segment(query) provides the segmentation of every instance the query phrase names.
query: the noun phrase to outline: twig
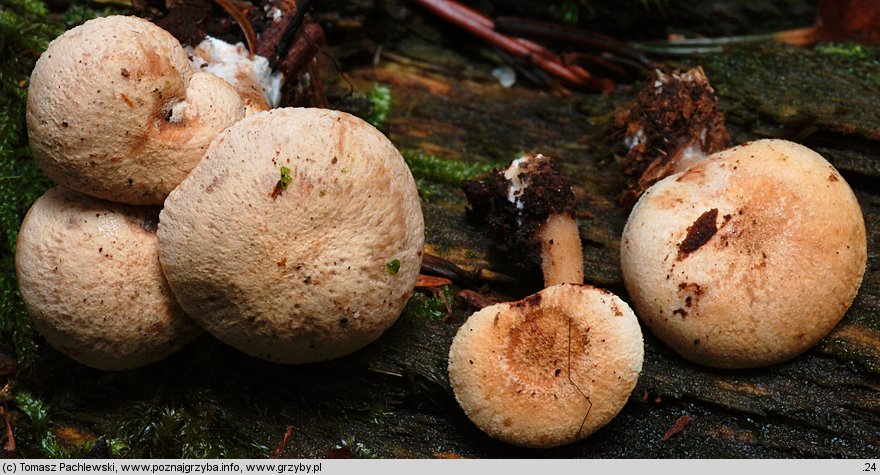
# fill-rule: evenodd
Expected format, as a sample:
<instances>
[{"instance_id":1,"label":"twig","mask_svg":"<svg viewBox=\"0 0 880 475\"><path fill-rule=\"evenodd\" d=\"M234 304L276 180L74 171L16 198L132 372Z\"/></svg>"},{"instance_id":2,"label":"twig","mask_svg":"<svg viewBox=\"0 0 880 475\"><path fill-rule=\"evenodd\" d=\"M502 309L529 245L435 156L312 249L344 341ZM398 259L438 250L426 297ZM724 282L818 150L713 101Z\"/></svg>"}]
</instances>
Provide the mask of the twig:
<instances>
[{"instance_id":1,"label":"twig","mask_svg":"<svg viewBox=\"0 0 880 475\"><path fill-rule=\"evenodd\" d=\"M274 459L279 459L283 454L292 436L294 428L290 425L288 425L285 433L282 439L277 446L270 455L269 458Z\"/></svg>"},{"instance_id":2,"label":"twig","mask_svg":"<svg viewBox=\"0 0 880 475\"><path fill-rule=\"evenodd\" d=\"M244 13L229 0L212 0L231 16L241 28L248 46L249 54L249 58L253 59L257 46L256 35L250 22Z\"/></svg>"},{"instance_id":3,"label":"twig","mask_svg":"<svg viewBox=\"0 0 880 475\"><path fill-rule=\"evenodd\" d=\"M637 63L643 68L652 68L657 66L645 56L642 52L628 44L611 37L601 34L559 24L523 18L511 17L499 17L494 20L496 29L500 32L573 46L577 48L612 53L618 56L629 59Z\"/></svg>"},{"instance_id":4,"label":"twig","mask_svg":"<svg viewBox=\"0 0 880 475\"><path fill-rule=\"evenodd\" d=\"M611 81L595 78L580 67L563 65L559 57L541 45L528 40L509 37L494 30L494 22L480 13L452 0L416 0L416 2L446 20L463 28L499 48L527 61L574 86L580 87L596 91L609 91L614 87Z\"/></svg>"},{"instance_id":5,"label":"twig","mask_svg":"<svg viewBox=\"0 0 880 475\"><path fill-rule=\"evenodd\" d=\"M290 49L298 31L303 22L311 0L303 0L296 3L296 8L293 19L288 24L268 61L270 66L273 70L277 63L286 53Z\"/></svg>"},{"instance_id":6,"label":"twig","mask_svg":"<svg viewBox=\"0 0 880 475\"><path fill-rule=\"evenodd\" d=\"M679 418L673 425L664 435L661 442L666 442L672 437L683 431L693 420L692 416L688 415L684 415Z\"/></svg>"},{"instance_id":7,"label":"twig","mask_svg":"<svg viewBox=\"0 0 880 475\"><path fill-rule=\"evenodd\" d=\"M3 447L3 451L7 454L12 454L17 452L17 446L14 435L11 423L11 413L4 408L3 412L5 424L5 441Z\"/></svg>"}]
</instances>

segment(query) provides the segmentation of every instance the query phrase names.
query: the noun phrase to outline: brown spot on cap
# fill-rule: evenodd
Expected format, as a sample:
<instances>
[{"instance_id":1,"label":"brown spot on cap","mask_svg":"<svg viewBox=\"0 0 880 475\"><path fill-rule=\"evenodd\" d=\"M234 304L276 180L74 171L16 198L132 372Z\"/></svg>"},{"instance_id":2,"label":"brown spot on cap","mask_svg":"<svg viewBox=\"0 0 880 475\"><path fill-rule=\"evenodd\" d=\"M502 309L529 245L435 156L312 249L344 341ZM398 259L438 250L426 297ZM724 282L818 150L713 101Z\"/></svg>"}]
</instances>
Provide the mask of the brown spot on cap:
<instances>
[{"instance_id":1,"label":"brown spot on cap","mask_svg":"<svg viewBox=\"0 0 880 475\"><path fill-rule=\"evenodd\" d=\"M717 230L716 220L718 213L718 209L714 208L703 213L692 225L687 228L687 234L684 240L680 243L679 248L678 260L682 260L705 244L716 234Z\"/></svg>"},{"instance_id":2,"label":"brown spot on cap","mask_svg":"<svg viewBox=\"0 0 880 475\"><path fill-rule=\"evenodd\" d=\"M535 307L539 306L542 298L541 294L534 294L527 297L515 303L515 307L521 308L526 307Z\"/></svg>"}]
</instances>

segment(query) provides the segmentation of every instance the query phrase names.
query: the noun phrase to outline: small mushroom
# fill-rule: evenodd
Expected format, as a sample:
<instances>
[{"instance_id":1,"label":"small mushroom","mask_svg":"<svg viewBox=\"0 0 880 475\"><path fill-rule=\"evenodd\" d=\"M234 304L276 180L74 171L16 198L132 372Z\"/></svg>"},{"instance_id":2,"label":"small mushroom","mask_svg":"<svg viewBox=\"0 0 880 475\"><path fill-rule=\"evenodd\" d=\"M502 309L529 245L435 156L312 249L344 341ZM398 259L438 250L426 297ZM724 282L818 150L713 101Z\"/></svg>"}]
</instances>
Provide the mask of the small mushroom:
<instances>
[{"instance_id":1,"label":"small mushroom","mask_svg":"<svg viewBox=\"0 0 880 475\"><path fill-rule=\"evenodd\" d=\"M88 21L53 40L37 62L32 74L28 91L27 120L30 145L38 165L54 181L70 189L108 200L132 204L161 204L166 196L194 167L215 135L245 115L241 98L230 85L214 75L196 71L180 44L167 32L147 21L136 17L112 16Z\"/></svg>"},{"instance_id":2,"label":"small mushroom","mask_svg":"<svg viewBox=\"0 0 880 475\"><path fill-rule=\"evenodd\" d=\"M497 304L483 309L471 315L455 336L449 353L449 376L457 401L471 420L488 435L511 444L529 447L550 448L583 439L611 421L627 402L640 374L644 353L642 336L637 319L627 304L609 292L586 285L566 283L552 286L520 301Z\"/></svg>"},{"instance_id":3,"label":"small mushroom","mask_svg":"<svg viewBox=\"0 0 880 475\"><path fill-rule=\"evenodd\" d=\"M350 353L375 340L398 318L412 292L419 272L424 238L424 224L414 179L398 151L384 135L369 124L348 114L329 110L284 108L251 115L220 134L197 167L166 200L159 224L160 259L171 287L184 309L215 337L246 353L273 361L291 363L322 361Z\"/></svg>"},{"instance_id":4,"label":"small mushroom","mask_svg":"<svg viewBox=\"0 0 880 475\"><path fill-rule=\"evenodd\" d=\"M555 161L541 154L525 154L501 170L495 170L483 181L464 181L463 189L471 205L468 215L479 221L484 221L490 226L502 253L513 257L512 261L526 271L538 267L543 271L545 287L565 282L574 283L583 283L583 258L579 233L575 216L576 207L574 194Z\"/></svg>"},{"instance_id":5,"label":"small mushroom","mask_svg":"<svg viewBox=\"0 0 880 475\"><path fill-rule=\"evenodd\" d=\"M500 223L497 229L518 237L520 244L539 256L547 288L520 301L489 306L471 315L455 336L449 354L449 377L457 401L471 420L488 435L512 444L530 447L554 447L582 439L605 425L623 408L638 379L644 356L642 336L636 317L626 303L607 291L581 284L583 268L581 245L574 216L575 206L572 190L551 159L540 155L526 155L510 164L505 170L495 172L482 183L465 183L465 189L474 211L491 223ZM530 238L523 228L534 230L538 236Z\"/></svg>"},{"instance_id":6,"label":"small mushroom","mask_svg":"<svg viewBox=\"0 0 880 475\"><path fill-rule=\"evenodd\" d=\"M760 140L717 153L684 171L667 177L647 190L633 210L622 235L621 258L624 281L640 320L675 351L691 361L719 368L747 368L775 364L792 358L812 347L840 321L858 291L866 266L866 231L858 201L841 175L820 155L801 145L782 140Z\"/></svg>"},{"instance_id":7,"label":"small mushroom","mask_svg":"<svg viewBox=\"0 0 880 475\"><path fill-rule=\"evenodd\" d=\"M616 117L616 122L624 131L624 154L621 165L628 178L627 188L619 197L631 206L644 191L654 183L667 176L686 169L712 153L722 150L728 146L730 139L723 115L719 109L715 92L702 68L697 67L688 71L667 73L657 70L653 77L639 94L635 103L627 110Z\"/></svg>"},{"instance_id":8,"label":"small mushroom","mask_svg":"<svg viewBox=\"0 0 880 475\"><path fill-rule=\"evenodd\" d=\"M198 327L185 316L168 287L159 264L156 231L159 209L128 206L104 201L61 188L54 188L36 201L27 214L21 227L16 248L16 271L22 298L37 330L58 350L83 364L103 370L116 370L139 367L158 361L176 350L199 333Z\"/></svg>"}]
</instances>

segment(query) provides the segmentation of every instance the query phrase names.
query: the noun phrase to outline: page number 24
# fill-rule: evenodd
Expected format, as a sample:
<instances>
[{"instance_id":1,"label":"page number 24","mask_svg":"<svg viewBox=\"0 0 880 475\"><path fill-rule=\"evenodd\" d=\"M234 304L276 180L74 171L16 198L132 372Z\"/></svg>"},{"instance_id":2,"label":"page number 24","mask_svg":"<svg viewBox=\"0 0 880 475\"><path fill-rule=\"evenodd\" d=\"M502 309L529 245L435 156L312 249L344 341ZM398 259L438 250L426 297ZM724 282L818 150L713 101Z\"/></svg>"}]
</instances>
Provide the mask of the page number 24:
<instances>
[{"instance_id":1,"label":"page number 24","mask_svg":"<svg viewBox=\"0 0 880 475\"><path fill-rule=\"evenodd\" d=\"M866 472L876 472L876 462L865 462L863 471Z\"/></svg>"}]
</instances>

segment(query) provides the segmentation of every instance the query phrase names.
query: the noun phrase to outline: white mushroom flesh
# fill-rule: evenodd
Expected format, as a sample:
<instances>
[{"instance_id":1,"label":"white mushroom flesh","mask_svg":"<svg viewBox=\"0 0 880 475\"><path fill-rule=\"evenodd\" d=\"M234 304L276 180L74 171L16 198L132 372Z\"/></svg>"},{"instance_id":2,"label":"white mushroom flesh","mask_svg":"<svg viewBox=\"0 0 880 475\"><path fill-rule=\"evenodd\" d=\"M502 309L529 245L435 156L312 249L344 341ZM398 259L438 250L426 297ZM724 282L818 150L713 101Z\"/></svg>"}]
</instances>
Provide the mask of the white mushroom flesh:
<instances>
[{"instance_id":1,"label":"white mushroom flesh","mask_svg":"<svg viewBox=\"0 0 880 475\"><path fill-rule=\"evenodd\" d=\"M272 72L268 59L259 55L250 58L248 50L244 44L240 42L233 45L217 38L208 36L195 47L188 47L187 50L196 69L205 72L214 74L225 80L241 93L246 104L250 97L258 94L264 105L249 104L250 112L254 112L277 107L281 99L281 86L283 82L283 74L279 72Z\"/></svg>"}]
</instances>

